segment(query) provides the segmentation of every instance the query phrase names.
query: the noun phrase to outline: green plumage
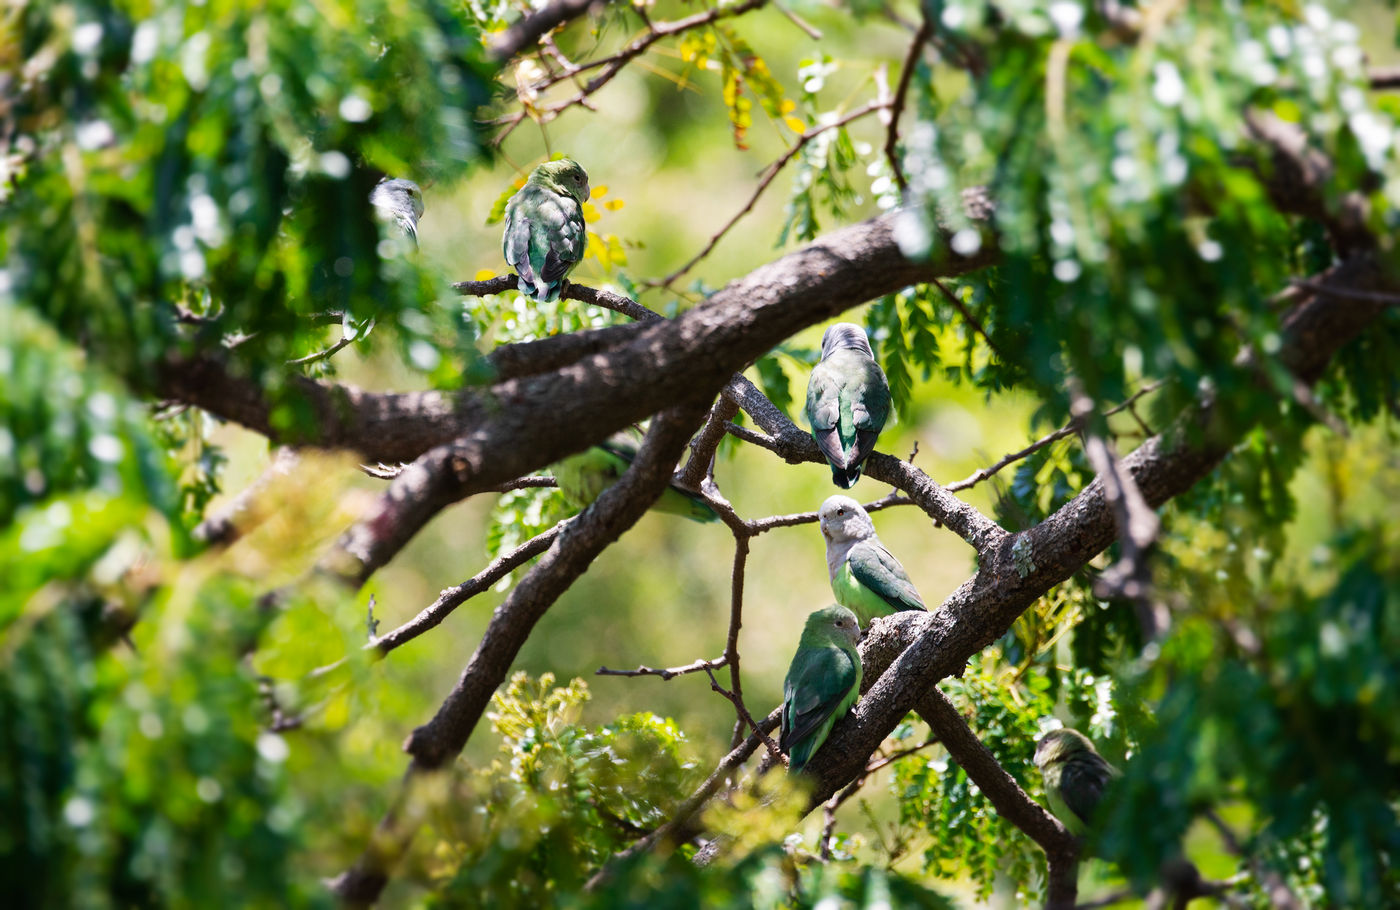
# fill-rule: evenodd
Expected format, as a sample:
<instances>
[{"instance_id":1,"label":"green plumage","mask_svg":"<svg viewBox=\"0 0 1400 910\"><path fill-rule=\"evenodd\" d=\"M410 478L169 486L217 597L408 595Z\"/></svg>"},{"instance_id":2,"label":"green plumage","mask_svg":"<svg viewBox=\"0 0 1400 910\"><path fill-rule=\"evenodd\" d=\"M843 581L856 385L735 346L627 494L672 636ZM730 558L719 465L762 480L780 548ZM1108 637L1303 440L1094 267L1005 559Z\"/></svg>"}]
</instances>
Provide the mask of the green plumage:
<instances>
[{"instance_id":1,"label":"green plumage","mask_svg":"<svg viewBox=\"0 0 1400 910\"><path fill-rule=\"evenodd\" d=\"M848 496L836 495L826 499L819 511L820 525L826 544L830 583L837 601L856 615L862 627L867 627L873 618L905 610L925 610L925 605L902 565L880 542L869 515L858 502Z\"/></svg>"},{"instance_id":2,"label":"green plumage","mask_svg":"<svg viewBox=\"0 0 1400 910\"><path fill-rule=\"evenodd\" d=\"M563 459L551 466L551 470L567 503L575 509L582 510L595 501L603 491L617 481L635 459L640 441L636 433L621 431L605 442ZM718 521L718 515L697 495L671 484L651 506L652 510L680 515L701 522Z\"/></svg>"},{"instance_id":3,"label":"green plumage","mask_svg":"<svg viewBox=\"0 0 1400 910\"><path fill-rule=\"evenodd\" d=\"M1075 835L1081 836L1086 832L1108 784L1120 773L1101 756L1087 737L1073 729L1063 728L1048 732L1038 741L1034 761L1041 772L1045 791L1051 812Z\"/></svg>"},{"instance_id":4,"label":"green plumage","mask_svg":"<svg viewBox=\"0 0 1400 910\"><path fill-rule=\"evenodd\" d=\"M785 680L779 746L789 756L789 768L792 773L800 773L826 740L832 727L858 699L862 672L858 651L859 629L854 613L838 605L829 605L809 615Z\"/></svg>"},{"instance_id":5,"label":"green plumage","mask_svg":"<svg viewBox=\"0 0 1400 910\"><path fill-rule=\"evenodd\" d=\"M558 299L567 276L584 256L587 235L582 208L590 193L587 173L571 158L542 163L532 172L525 185L508 202L505 210L503 244L505 259L518 275L517 286L521 293L540 301L549 302Z\"/></svg>"},{"instance_id":6,"label":"green plumage","mask_svg":"<svg viewBox=\"0 0 1400 910\"><path fill-rule=\"evenodd\" d=\"M849 323L836 323L823 336L821 361L813 368L807 389L806 414L813 437L832 469L833 483L847 490L859 479L863 466L888 418L891 404L888 384L884 373L875 360L865 333L859 326Z\"/></svg>"}]
</instances>

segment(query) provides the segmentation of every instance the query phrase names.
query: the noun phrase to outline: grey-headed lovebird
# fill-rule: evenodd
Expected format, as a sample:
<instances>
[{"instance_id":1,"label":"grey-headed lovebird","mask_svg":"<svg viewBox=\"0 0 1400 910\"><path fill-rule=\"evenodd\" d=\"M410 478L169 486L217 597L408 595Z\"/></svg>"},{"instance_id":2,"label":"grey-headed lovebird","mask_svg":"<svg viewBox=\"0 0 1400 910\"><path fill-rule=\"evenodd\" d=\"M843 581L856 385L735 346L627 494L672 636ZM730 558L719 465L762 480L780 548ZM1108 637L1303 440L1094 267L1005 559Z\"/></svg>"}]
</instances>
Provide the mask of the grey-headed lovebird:
<instances>
[{"instance_id":1,"label":"grey-headed lovebird","mask_svg":"<svg viewBox=\"0 0 1400 910\"><path fill-rule=\"evenodd\" d=\"M632 431L624 430L613 435L609 439L555 463L551 468L564 499L573 508L581 510L594 502L603 491L617 481L635 459L640 445L639 435ZM671 484L651 506L653 510L681 515L700 522L718 521L718 515L698 495Z\"/></svg>"},{"instance_id":2,"label":"grey-headed lovebird","mask_svg":"<svg viewBox=\"0 0 1400 910\"><path fill-rule=\"evenodd\" d=\"M381 180L372 190L370 200L380 218L393 223L417 246L417 225L424 211L421 189L414 181L401 178Z\"/></svg>"},{"instance_id":3,"label":"grey-headed lovebird","mask_svg":"<svg viewBox=\"0 0 1400 910\"><path fill-rule=\"evenodd\" d=\"M784 697L780 725L780 748L788 755L790 772L801 772L826 739L836 721L845 715L858 698L862 672L857 646L859 630L855 615L844 607L831 605L809 614L784 683Z\"/></svg>"},{"instance_id":4,"label":"grey-headed lovebird","mask_svg":"<svg viewBox=\"0 0 1400 910\"><path fill-rule=\"evenodd\" d=\"M530 175L526 183L509 201L505 210L503 244L505 258L518 274L517 286L522 294L543 302L557 301L567 276L584 256L587 238L582 206L590 194L588 175L576 161L566 158L542 163Z\"/></svg>"},{"instance_id":5,"label":"grey-headed lovebird","mask_svg":"<svg viewBox=\"0 0 1400 910\"><path fill-rule=\"evenodd\" d=\"M858 502L845 495L833 495L824 502L819 510L820 526L825 541L830 582L837 601L856 615L862 627L867 627L873 618L905 610L925 610L925 606L904 568L879 540L870 516Z\"/></svg>"},{"instance_id":6,"label":"grey-headed lovebird","mask_svg":"<svg viewBox=\"0 0 1400 910\"><path fill-rule=\"evenodd\" d=\"M1047 732L1037 743L1033 761L1040 770L1051 811L1073 834L1080 836L1084 834L1108 784L1121 773L1101 756L1087 737L1074 729L1063 728Z\"/></svg>"},{"instance_id":7,"label":"grey-headed lovebird","mask_svg":"<svg viewBox=\"0 0 1400 910\"><path fill-rule=\"evenodd\" d=\"M842 322L829 327L823 337L820 362L813 368L807 388L806 413L813 437L832 470L833 482L845 490L855 484L889 415L891 400L886 376L875 360L864 330L858 325Z\"/></svg>"}]
</instances>

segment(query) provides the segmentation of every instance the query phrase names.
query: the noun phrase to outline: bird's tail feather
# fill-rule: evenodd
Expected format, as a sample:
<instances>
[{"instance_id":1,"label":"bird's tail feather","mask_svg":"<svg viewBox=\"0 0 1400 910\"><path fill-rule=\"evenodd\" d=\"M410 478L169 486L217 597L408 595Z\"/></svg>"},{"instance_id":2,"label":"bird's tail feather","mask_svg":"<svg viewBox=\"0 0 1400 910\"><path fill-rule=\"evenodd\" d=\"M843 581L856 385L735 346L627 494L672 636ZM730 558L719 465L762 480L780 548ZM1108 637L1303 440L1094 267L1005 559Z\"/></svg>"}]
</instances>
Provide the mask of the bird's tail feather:
<instances>
[{"instance_id":1,"label":"bird's tail feather","mask_svg":"<svg viewBox=\"0 0 1400 910\"><path fill-rule=\"evenodd\" d=\"M862 466L858 464L849 467L843 468L832 465L832 472L833 482L839 487L843 489L851 489L862 474Z\"/></svg>"}]
</instances>

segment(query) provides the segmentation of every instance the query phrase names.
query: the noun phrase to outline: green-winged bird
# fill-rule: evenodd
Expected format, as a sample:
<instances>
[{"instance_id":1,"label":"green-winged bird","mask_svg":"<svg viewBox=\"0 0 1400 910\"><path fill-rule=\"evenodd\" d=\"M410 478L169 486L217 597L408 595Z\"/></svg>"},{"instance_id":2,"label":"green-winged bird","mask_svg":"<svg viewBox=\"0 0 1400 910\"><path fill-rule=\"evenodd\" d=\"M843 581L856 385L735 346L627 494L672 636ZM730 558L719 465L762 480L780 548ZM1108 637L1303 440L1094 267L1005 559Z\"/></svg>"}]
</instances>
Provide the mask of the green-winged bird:
<instances>
[{"instance_id":1,"label":"green-winged bird","mask_svg":"<svg viewBox=\"0 0 1400 910\"><path fill-rule=\"evenodd\" d=\"M624 429L603 442L556 462L551 469L566 502L574 509L581 510L594 502L603 491L617 481L635 459L640 445L639 433ZM661 495L650 508L657 511L681 515L696 521L709 522L718 520L718 515L699 495L672 484Z\"/></svg>"},{"instance_id":2,"label":"green-winged bird","mask_svg":"<svg viewBox=\"0 0 1400 910\"><path fill-rule=\"evenodd\" d=\"M831 605L811 613L808 617L785 680L779 746L789 756L789 768L792 773L801 772L825 741L832 727L858 699L861 679L861 665L857 648L859 629L855 615L844 607Z\"/></svg>"},{"instance_id":3,"label":"green-winged bird","mask_svg":"<svg viewBox=\"0 0 1400 910\"><path fill-rule=\"evenodd\" d=\"M1042 773L1044 789L1052 812L1074 835L1081 836L1085 833L1108 784L1119 775L1118 770L1099 754L1090 740L1075 729L1061 728L1045 733L1037 743L1033 761Z\"/></svg>"},{"instance_id":4,"label":"green-winged bird","mask_svg":"<svg viewBox=\"0 0 1400 910\"><path fill-rule=\"evenodd\" d=\"M806 413L812 434L821 452L831 466L834 484L844 489L853 487L890 413L891 401L887 378L875 360L864 330L858 325L843 322L831 325L823 336L820 362L813 368L807 388Z\"/></svg>"},{"instance_id":5,"label":"green-winged bird","mask_svg":"<svg viewBox=\"0 0 1400 910\"><path fill-rule=\"evenodd\" d=\"M863 628L868 626L873 618L907 610L925 610L925 605L902 565L881 543L869 515L857 501L845 495L833 495L822 504L819 513L821 531L826 542L826 553L831 586L838 603L852 611Z\"/></svg>"},{"instance_id":6,"label":"green-winged bird","mask_svg":"<svg viewBox=\"0 0 1400 910\"><path fill-rule=\"evenodd\" d=\"M517 286L522 294L542 302L557 301L568 275L584 256L587 237L582 205L589 197L589 178L580 164L565 158L540 164L530 175L526 183L510 200L505 208L503 244L505 258L518 274Z\"/></svg>"}]
</instances>

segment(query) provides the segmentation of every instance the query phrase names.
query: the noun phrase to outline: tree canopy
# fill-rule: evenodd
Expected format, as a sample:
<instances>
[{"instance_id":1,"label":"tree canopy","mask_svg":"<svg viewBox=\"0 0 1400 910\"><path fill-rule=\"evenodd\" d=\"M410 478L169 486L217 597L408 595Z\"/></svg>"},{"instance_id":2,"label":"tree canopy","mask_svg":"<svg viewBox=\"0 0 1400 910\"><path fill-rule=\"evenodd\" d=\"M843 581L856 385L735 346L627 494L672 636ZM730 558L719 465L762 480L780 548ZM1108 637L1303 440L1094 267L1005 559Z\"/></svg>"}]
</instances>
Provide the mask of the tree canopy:
<instances>
[{"instance_id":1,"label":"tree canopy","mask_svg":"<svg viewBox=\"0 0 1400 910\"><path fill-rule=\"evenodd\" d=\"M1380 907L1400 903L1400 461L1395 443L1400 404L1400 102L1394 16L1386 4L960 1L826 4L752 0L495 3L36 0L0 13L0 878L19 906L971 906L986 903ZM783 676L808 613L832 600L815 509L836 490L801 409L823 328L839 317L865 327L896 411L853 490L930 608L876 619L861 641L862 696L796 776L776 745ZM556 302L521 296L500 252L505 206L538 163L567 155L589 172L586 251ZM1118 770L1082 839L1051 815L1033 757L1038 738L1061 724L1083 731ZM587 508L570 506L549 466L633 426L645 434L628 468ZM408 232L370 201L383 178L416 180L425 208ZM646 511L671 484L707 505L710 525Z\"/></svg>"}]
</instances>

